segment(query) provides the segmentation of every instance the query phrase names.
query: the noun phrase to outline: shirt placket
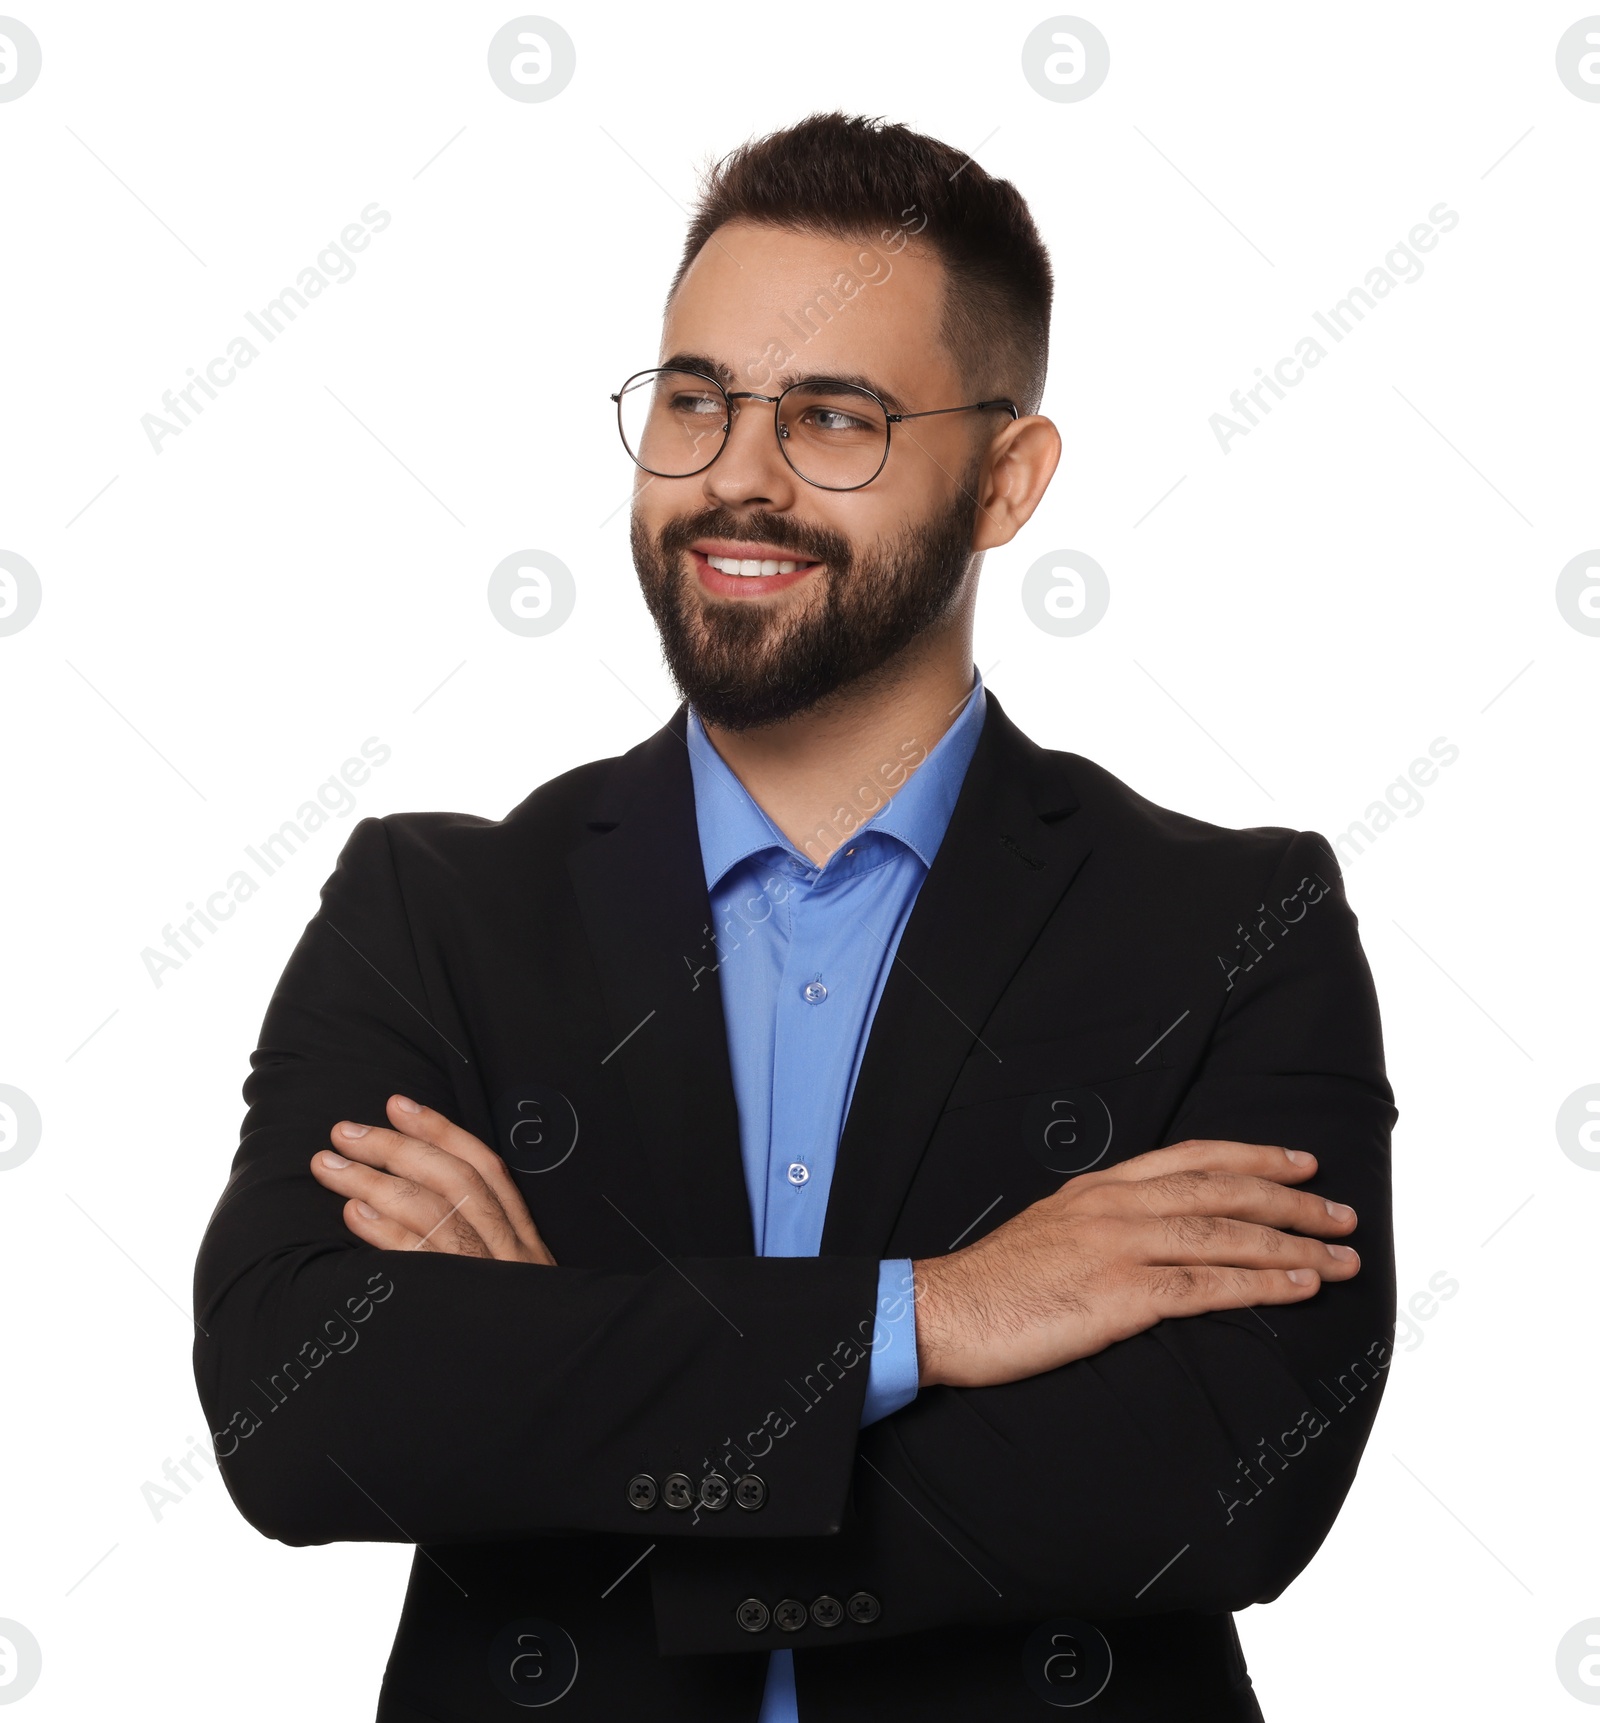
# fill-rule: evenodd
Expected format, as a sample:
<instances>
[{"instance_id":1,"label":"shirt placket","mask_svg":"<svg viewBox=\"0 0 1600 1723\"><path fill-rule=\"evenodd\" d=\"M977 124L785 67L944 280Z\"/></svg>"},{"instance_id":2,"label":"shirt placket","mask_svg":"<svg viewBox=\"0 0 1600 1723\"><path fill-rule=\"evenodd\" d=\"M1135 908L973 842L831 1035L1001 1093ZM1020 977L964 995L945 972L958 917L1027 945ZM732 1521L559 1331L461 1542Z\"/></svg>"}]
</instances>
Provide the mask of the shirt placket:
<instances>
[{"instance_id":1,"label":"shirt placket","mask_svg":"<svg viewBox=\"0 0 1600 1723\"><path fill-rule=\"evenodd\" d=\"M837 884L812 877L798 883L791 902L790 944L778 992L775 1028L776 1040L768 1179L765 1253L771 1255L812 1255L819 1249L836 1147L831 1138L838 1121L840 1072L850 1067L848 981L837 960Z\"/></svg>"}]
</instances>

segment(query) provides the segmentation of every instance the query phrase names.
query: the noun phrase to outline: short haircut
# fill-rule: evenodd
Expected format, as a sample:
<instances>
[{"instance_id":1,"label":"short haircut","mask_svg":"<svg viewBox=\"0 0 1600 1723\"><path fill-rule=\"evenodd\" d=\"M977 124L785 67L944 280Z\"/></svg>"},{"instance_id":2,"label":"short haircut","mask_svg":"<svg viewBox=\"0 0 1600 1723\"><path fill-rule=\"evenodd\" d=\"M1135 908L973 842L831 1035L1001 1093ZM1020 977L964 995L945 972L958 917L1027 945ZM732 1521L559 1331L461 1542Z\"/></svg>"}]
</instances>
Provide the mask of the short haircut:
<instances>
[{"instance_id":1,"label":"short haircut","mask_svg":"<svg viewBox=\"0 0 1600 1723\"><path fill-rule=\"evenodd\" d=\"M916 228L914 243L929 247L944 264L947 284L940 336L975 397L1007 396L1026 414L1038 409L1046 374L1053 281L1048 255L1023 197L1010 182L990 176L976 162L951 147L899 124L834 112L811 115L792 126L743 144L708 170L668 300L712 234L726 223L741 220L868 241Z\"/></svg>"}]
</instances>

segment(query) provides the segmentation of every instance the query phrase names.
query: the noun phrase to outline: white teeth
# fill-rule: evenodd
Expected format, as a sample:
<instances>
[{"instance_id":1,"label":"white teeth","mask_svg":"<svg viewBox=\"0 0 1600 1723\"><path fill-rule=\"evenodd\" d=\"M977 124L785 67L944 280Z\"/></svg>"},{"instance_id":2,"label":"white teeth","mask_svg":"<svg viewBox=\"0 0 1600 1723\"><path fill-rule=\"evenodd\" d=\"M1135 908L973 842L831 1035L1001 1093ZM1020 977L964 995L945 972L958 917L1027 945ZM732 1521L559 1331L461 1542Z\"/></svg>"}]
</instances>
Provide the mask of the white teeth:
<instances>
[{"instance_id":1,"label":"white teeth","mask_svg":"<svg viewBox=\"0 0 1600 1723\"><path fill-rule=\"evenodd\" d=\"M727 574L748 577L768 576L795 572L803 565L797 561L766 559L740 559L710 555L705 558L714 569Z\"/></svg>"}]
</instances>

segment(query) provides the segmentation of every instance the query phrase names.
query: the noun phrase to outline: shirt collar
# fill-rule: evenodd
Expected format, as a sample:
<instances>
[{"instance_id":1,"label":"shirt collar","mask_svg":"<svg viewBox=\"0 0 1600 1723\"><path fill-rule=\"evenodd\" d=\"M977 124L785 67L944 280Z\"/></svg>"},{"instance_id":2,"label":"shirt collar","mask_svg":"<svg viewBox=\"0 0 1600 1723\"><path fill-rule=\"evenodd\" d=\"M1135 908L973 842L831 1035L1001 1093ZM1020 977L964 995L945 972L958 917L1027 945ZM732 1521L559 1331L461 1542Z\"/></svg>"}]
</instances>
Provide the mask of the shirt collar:
<instances>
[{"instance_id":1,"label":"shirt collar","mask_svg":"<svg viewBox=\"0 0 1600 1723\"><path fill-rule=\"evenodd\" d=\"M888 802L851 834L853 839L874 831L899 840L930 868L945 833L982 728L987 703L981 677L975 666L973 686L956 720ZM754 855L777 847L812 868L816 862L798 852L749 793L711 743L695 710L689 709L685 737L689 749L697 822L707 885L712 890L735 865ZM905 760L913 758L915 744L908 744Z\"/></svg>"}]
</instances>

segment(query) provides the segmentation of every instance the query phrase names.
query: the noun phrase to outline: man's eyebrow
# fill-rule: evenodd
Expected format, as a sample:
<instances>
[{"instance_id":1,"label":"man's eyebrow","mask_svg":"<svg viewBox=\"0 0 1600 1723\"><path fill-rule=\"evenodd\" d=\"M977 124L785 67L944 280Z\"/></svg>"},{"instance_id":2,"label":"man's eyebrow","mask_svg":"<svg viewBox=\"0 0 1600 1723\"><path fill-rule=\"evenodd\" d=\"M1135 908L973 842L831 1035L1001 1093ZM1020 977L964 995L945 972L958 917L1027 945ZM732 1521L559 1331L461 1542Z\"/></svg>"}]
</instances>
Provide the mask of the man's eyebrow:
<instances>
[{"instance_id":1,"label":"man's eyebrow","mask_svg":"<svg viewBox=\"0 0 1600 1723\"><path fill-rule=\"evenodd\" d=\"M659 369L683 370L712 376L721 381L725 388L731 388L735 381L732 369L728 366L703 355L687 353L676 353L661 362Z\"/></svg>"},{"instance_id":2,"label":"man's eyebrow","mask_svg":"<svg viewBox=\"0 0 1600 1723\"><path fill-rule=\"evenodd\" d=\"M835 382L874 394L893 412L905 412L904 403L881 384L860 374L834 371L824 372L787 372L772 379L770 386L777 392L797 384Z\"/></svg>"},{"instance_id":3,"label":"man's eyebrow","mask_svg":"<svg viewBox=\"0 0 1600 1723\"><path fill-rule=\"evenodd\" d=\"M790 371L771 379L767 388L775 394L792 385L802 383L836 382L871 392L880 398L892 412L902 412L906 410L903 402L881 384L860 374L841 372L808 372ZM714 376L728 389L733 389L735 382L734 373L730 367L705 355L679 352L662 361L660 368L689 371Z\"/></svg>"}]
</instances>

